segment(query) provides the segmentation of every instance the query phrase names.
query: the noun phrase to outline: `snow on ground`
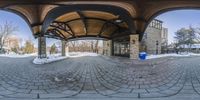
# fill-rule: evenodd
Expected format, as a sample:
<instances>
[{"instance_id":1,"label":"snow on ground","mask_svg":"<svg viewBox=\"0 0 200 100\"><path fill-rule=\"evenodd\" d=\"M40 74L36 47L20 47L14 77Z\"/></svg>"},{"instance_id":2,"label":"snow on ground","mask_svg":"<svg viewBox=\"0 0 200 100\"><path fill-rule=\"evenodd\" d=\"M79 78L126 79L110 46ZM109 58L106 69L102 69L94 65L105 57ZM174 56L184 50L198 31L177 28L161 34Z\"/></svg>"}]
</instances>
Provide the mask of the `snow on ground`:
<instances>
[{"instance_id":1,"label":"snow on ground","mask_svg":"<svg viewBox=\"0 0 200 100\"><path fill-rule=\"evenodd\" d=\"M87 56L98 56L100 55L96 53L86 52L69 52L71 53L67 53L65 57L64 57L59 54L48 55L47 58L39 59L41 58L36 57L33 61L34 64L44 64L53 62L65 59L69 57L72 58ZM175 57L181 57L196 56L200 56L200 54L190 53L185 53L177 54L173 53L171 54L167 54L151 55L147 55L147 58L145 59L152 59L164 57L170 57L168 56ZM11 53L9 54L0 54L0 57L4 57L17 58L24 58L26 57L37 56L37 53L30 54L18 55L20 54Z\"/></svg>"},{"instance_id":2,"label":"snow on ground","mask_svg":"<svg viewBox=\"0 0 200 100\"><path fill-rule=\"evenodd\" d=\"M4 57L15 58L22 58L34 56L37 56L37 53L29 54L18 54L12 53L10 54L0 54L0 57Z\"/></svg>"},{"instance_id":3,"label":"snow on ground","mask_svg":"<svg viewBox=\"0 0 200 100\"><path fill-rule=\"evenodd\" d=\"M50 55L48 54L47 58L39 59L41 58L36 57L33 61L34 64L44 64L53 62L65 59L69 57L75 58L74 57L90 56L97 56L99 55L95 53L85 52L69 52L71 53L66 53L66 56L64 57L60 55L62 54L56 54ZM22 58L34 56L37 56L37 53L29 54L20 54L10 53L8 54L0 54L0 57L4 57L17 58Z\"/></svg>"},{"instance_id":4,"label":"snow on ground","mask_svg":"<svg viewBox=\"0 0 200 100\"><path fill-rule=\"evenodd\" d=\"M163 54L155 55L151 55L147 56L147 59L151 59L165 57L170 57L168 56L175 57L182 57L195 56L200 56L200 54L190 53L185 53L177 54L174 53L170 54Z\"/></svg>"},{"instance_id":5,"label":"snow on ground","mask_svg":"<svg viewBox=\"0 0 200 100\"><path fill-rule=\"evenodd\" d=\"M37 57L33 60L33 63L36 64L45 64L57 61L62 60L67 58L67 56L62 56L59 54L56 54L52 55L48 55L47 58L43 58L41 59Z\"/></svg>"},{"instance_id":6,"label":"snow on ground","mask_svg":"<svg viewBox=\"0 0 200 100\"><path fill-rule=\"evenodd\" d=\"M75 58L76 57L91 56L98 56L100 54L88 52L70 52L69 54L69 57Z\"/></svg>"},{"instance_id":7,"label":"snow on ground","mask_svg":"<svg viewBox=\"0 0 200 100\"><path fill-rule=\"evenodd\" d=\"M44 64L53 62L65 59L69 57L73 58L77 57L90 56L97 56L99 55L95 53L85 52L71 52L67 54L66 53L66 57L65 55L64 57L59 54L49 55L48 54L47 58L39 59L41 58L36 57L33 61L34 64Z\"/></svg>"}]
</instances>

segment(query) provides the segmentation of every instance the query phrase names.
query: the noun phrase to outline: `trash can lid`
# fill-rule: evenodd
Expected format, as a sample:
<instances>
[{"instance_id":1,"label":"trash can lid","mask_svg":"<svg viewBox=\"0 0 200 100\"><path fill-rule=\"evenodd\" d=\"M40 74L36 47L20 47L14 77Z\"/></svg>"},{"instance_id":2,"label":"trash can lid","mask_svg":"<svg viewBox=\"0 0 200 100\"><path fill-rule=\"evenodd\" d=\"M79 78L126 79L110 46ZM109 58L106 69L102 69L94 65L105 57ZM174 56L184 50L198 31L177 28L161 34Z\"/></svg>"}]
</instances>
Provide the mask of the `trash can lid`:
<instances>
[{"instance_id":1,"label":"trash can lid","mask_svg":"<svg viewBox=\"0 0 200 100\"><path fill-rule=\"evenodd\" d=\"M140 54L146 54L146 52L140 52Z\"/></svg>"}]
</instances>

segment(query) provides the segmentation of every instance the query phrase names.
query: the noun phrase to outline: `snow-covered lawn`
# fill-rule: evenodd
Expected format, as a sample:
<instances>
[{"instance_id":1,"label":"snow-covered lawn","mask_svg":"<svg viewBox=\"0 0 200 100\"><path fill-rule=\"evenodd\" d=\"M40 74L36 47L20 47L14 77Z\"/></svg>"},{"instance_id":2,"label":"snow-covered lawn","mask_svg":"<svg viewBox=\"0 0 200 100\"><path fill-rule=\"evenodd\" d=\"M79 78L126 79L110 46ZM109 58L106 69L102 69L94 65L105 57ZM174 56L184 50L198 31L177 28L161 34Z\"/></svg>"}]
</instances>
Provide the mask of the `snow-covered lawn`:
<instances>
[{"instance_id":1,"label":"snow-covered lawn","mask_svg":"<svg viewBox=\"0 0 200 100\"><path fill-rule=\"evenodd\" d=\"M37 53L29 54L23 54L19 55L21 54L17 54L11 53L13 54L0 54L0 57L4 57L17 58L22 58L34 56L37 56Z\"/></svg>"},{"instance_id":2,"label":"snow-covered lawn","mask_svg":"<svg viewBox=\"0 0 200 100\"><path fill-rule=\"evenodd\" d=\"M64 57L59 54L49 55L48 54L47 58L39 59L41 58L36 57L33 61L34 64L45 64L57 61L65 59L69 57L73 58L77 57L90 56L97 56L99 55L95 53L85 52L71 52L67 54L66 53L66 57L65 55Z\"/></svg>"},{"instance_id":3,"label":"snow-covered lawn","mask_svg":"<svg viewBox=\"0 0 200 100\"><path fill-rule=\"evenodd\" d=\"M178 54L172 53L174 54L165 54L153 55L149 55L148 54L147 59L151 59L165 57L170 57L168 56L175 57L182 57L195 56L200 56L200 54L190 53L186 53Z\"/></svg>"}]
</instances>

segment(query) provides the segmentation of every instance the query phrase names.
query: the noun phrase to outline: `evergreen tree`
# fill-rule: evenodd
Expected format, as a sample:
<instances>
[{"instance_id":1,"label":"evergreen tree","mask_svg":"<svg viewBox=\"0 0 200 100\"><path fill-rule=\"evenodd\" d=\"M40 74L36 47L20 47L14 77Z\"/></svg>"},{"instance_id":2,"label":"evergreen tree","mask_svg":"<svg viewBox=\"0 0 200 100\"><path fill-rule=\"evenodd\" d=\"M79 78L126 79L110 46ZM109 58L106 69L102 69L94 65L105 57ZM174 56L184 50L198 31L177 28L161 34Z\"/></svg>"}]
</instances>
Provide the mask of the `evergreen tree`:
<instances>
[{"instance_id":1,"label":"evergreen tree","mask_svg":"<svg viewBox=\"0 0 200 100\"><path fill-rule=\"evenodd\" d=\"M34 52L34 45L31 41L27 41L25 42L24 53L29 54Z\"/></svg>"},{"instance_id":2,"label":"evergreen tree","mask_svg":"<svg viewBox=\"0 0 200 100\"><path fill-rule=\"evenodd\" d=\"M10 49L12 50L10 51L17 53L18 53L19 48L15 47L14 47Z\"/></svg>"},{"instance_id":3,"label":"evergreen tree","mask_svg":"<svg viewBox=\"0 0 200 100\"><path fill-rule=\"evenodd\" d=\"M55 44L55 43L51 46L50 50L50 54L54 54L57 53L57 48Z\"/></svg>"}]
</instances>

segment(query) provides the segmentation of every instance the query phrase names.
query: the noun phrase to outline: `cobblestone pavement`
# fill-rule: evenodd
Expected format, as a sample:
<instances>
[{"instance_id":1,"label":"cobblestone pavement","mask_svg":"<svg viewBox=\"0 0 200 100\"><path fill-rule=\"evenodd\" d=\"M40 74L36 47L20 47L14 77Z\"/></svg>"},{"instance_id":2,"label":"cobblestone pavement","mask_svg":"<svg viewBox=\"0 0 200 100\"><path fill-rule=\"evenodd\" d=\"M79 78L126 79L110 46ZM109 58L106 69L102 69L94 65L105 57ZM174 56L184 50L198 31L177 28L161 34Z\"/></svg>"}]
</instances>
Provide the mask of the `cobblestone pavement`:
<instances>
[{"instance_id":1,"label":"cobblestone pavement","mask_svg":"<svg viewBox=\"0 0 200 100\"><path fill-rule=\"evenodd\" d=\"M43 65L36 65L32 64L33 57L25 58L10 58L0 57L0 99L41 99L61 99L66 100L66 98L71 99L88 99L92 100L101 99L121 99L127 99L127 100L135 98L145 99L155 99L176 98L199 99L200 97L200 57L172 58L172 57L143 61L132 61L124 58L110 57L101 56L97 57L90 57L70 58L61 61Z\"/></svg>"}]
</instances>

